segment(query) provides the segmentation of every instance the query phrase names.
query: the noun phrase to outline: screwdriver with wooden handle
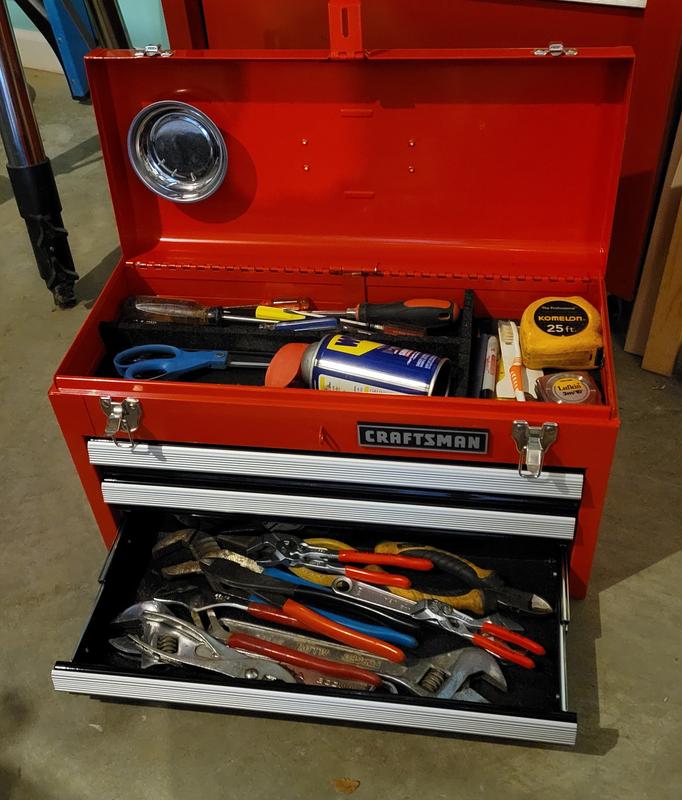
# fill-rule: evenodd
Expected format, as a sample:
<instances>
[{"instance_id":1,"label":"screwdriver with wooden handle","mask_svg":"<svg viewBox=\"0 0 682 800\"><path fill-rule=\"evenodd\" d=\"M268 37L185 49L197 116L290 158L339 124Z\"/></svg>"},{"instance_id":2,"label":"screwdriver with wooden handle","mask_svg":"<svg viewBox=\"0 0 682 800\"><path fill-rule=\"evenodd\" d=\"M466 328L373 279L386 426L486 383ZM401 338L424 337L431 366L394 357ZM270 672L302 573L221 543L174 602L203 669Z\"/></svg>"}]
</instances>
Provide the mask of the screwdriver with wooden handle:
<instances>
[{"instance_id":1,"label":"screwdriver with wooden handle","mask_svg":"<svg viewBox=\"0 0 682 800\"><path fill-rule=\"evenodd\" d=\"M534 593L510 587L492 570L485 569L462 557L436 547L400 542L381 542L375 548L375 552L397 554L430 559L436 568L448 573L470 589L461 593L451 592L444 593L442 589L431 592L423 586L419 589L402 589L391 587L392 592L408 599L417 600L429 598L439 599L457 609L469 611L479 616L496 611L505 606L511 610L536 615L546 615L552 613L553 609L545 599Z\"/></svg>"}]
</instances>

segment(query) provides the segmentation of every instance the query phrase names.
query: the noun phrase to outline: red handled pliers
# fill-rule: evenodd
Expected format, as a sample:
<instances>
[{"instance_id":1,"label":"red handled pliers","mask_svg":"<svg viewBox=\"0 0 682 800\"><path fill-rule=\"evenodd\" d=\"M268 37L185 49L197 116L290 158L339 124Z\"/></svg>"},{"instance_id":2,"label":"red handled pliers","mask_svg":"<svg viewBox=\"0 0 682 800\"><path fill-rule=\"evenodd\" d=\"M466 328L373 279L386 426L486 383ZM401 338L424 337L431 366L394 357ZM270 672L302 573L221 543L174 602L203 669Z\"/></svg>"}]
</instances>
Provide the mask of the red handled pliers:
<instances>
[{"instance_id":1,"label":"red handled pliers","mask_svg":"<svg viewBox=\"0 0 682 800\"><path fill-rule=\"evenodd\" d=\"M473 644L500 658L528 669L535 668L535 662L523 650L538 656L545 656L545 648L539 643L514 631L494 623L486 618L478 619L462 612L443 602L430 598L416 601L393 594L378 587L357 583L347 577L341 577L334 580L331 587L334 593L341 594L360 603L371 607L386 608L418 620L433 624L468 640ZM516 645L511 648L508 644Z\"/></svg>"},{"instance_id":2,"label":"red handled pliers","mask_svg":"<svg viewBox=\"0 0 682 800\"><path fill-rule=\"evenodd\" d=\"M426 558L353 550L334 550L321 546L313 545L295 536L273 533L264 536L264 546L256 560L262 566L304 567L322 572L346 576L351 579L377 585L410 588L411 582L407 576L384 572L376 572L344 564L353 564L391 566L411 570L426 571L433 568L432 560Z\"/></svg>"},{"instance_id":3,"label":"red handled pliers","mask_svg":"<svg viewBox=\"0 0 682 800\"><path fill-rule=\"evenodd\" d=\"M417 606L412 613L413 618L434 622L447 630L469 640L471 643L502 659L528 669L533 669L535 665L534 661L517 647L539 656L545 655L545 647L531 639L488 620L475 618L439 601L429 599L416 602ZM513 649L505 643L516 645Z\"/></svg>"}]
</instances>

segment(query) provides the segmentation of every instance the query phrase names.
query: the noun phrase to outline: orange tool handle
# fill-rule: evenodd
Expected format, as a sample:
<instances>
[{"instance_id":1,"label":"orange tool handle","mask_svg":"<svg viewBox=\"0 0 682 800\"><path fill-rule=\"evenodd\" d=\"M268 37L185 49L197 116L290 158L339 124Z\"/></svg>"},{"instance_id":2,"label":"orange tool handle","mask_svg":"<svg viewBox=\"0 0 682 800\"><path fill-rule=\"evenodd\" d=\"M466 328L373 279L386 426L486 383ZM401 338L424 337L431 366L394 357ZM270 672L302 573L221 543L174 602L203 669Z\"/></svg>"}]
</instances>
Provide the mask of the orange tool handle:
<instances>
[{"instance_id":1,"label":"orange tool handle","mask_svg":"<svg viewBox=\"0 0 682 800\"><path fill-rule=\"evenodd\" d=\"M487 621L481 626L481 632L491 635L501 640L518 646L534 654L541 656L545 655L545 648L537 642L509 629Z\"/></svg>"},{"instance_id":2,"label":"orange tool handle","mask_svg":"<svg viewBox=\"0 0 682 800\"><path fill-rule=\"evenodd\" d=\"M368 323L405 323L428 328L448 325L456 319L458 311L457 307L453 302L439 299L410 299L406 301L381 304L367 303L360 304L353 311L357 320Z\"/></svg>"},{"instance_id":3,"label":"orange tool handle","mask_svg":"<svg viewBox=\"0 0 682 800\"><path fill-rule=\"evenodd\" d=\"M509 372L513 390L516 392L523 391L523 383L522 368L520 364L513 364L510 368Z\"/></svg>"},{"instance_id":4,"label":"orange tool handle","mask_svg":"<svg viewBox=\"0 0 682 800\"><path fill-rule=\"evenodd\" d=\"M297 620L300 626L310 631L324 635L334 640L387 659L396 663L402 663L405 659L405 653L395 646L370 636L355 631L334 621L323 617L292 599L287 599L281 608L284 612Z\"/></svg>"},{"instance_id":5,"label":"orange tool handle","mask_svg":"<svg viewBox=\"0 0 682 800\"><path fill-rule=\"evenodd\" d=\"M508 647L504 643L477 633L472 635L471 640L472 644L480 647L488 652L508 661L516 664L527 669L532 669L536 666L532 659L516 650Z\"/></svg>"},{"instance_id":6,"label":"orange tool handle","mask_svg":"<svg viewBox=\"0 0 682 800\"><path fill-rule=\"evenodd\" d=\"M433 562L427 558L403 556L384 553L365 552L350 550L343 550L336 553L339 562L350 563L374 564L378 565L391 566L419 571L427 571L433 569Z\"/></svg>"},{"instance_id":7,"label":"orange tool handle","mask_svg":"<svg viewBox=\"0 0 682 800\"><path fill-rule=\"evenodd\" d=\"M382 684L382 680L376 673L350 664L344 664L302 653L294 649L273 643L267 640L245 634L231 634L227 641L230 647L253 654L267 657L278 662L305 669L310 669L334 678L358 681L377 687Z\"/></svg>"},{"instance_id":8,"label":"orange tool handle","mask_svg":"<svg viewBox=\"0 0 682 800\"><path fill-rule=\"evenodd\" d=\"M349 566L344 569L345 575L353 580L383 586L391 586L406 589L410 588L411 584L410 580L405 576L384 572L374 572L355 567Z\"/></svg>"},{"instance_id":9,"label":"orange tool handle","mask_svg":"<svg viewBox=\"0 0 682 800\"><path fill-rule=\"evenodd\" d=\"M256 603L252 602L247 605L247 610L250 615L261 620L289 627L300 627L298 620L278 607L266 604Z\"/></svg>"}]
</instances>

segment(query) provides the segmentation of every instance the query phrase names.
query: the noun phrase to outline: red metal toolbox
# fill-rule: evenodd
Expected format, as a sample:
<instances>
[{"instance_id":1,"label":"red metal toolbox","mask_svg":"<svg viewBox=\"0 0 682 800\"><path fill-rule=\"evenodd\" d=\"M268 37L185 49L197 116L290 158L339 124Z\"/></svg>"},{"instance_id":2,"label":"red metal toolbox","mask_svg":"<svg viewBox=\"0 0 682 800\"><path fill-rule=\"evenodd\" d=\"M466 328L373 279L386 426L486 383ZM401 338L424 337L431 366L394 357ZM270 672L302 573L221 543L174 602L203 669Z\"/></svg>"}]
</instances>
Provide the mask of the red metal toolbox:
<instances>
[{"instance_id":1,"label":"red metal toolbox","mask_svg":"<svg viewBox=\"0 0 682 800\"><path fill-rule=\"evenodd\" d=\"M474 290L474 315L517 318L530 302L546 295L583 296L608 319L603 279L617 184L633 62L630 48L538 49L364 51L355 18L330 15L330 51L96 51L88 57L88 70L123 256L58 370L49 395L106 544L110 550L94 612L73 660L55 665L54 687L68 691L573 744L577 719L567 710L565 644L568 616L568 568L572 595L585 595L619 422L608 327L604 330L603 405L577 406L472 399L352 394L203 382L127 381L108 374L104 330L130 294L167 295L227 306L286 296L311 296L320 307L335 308L420 295L464 302L465 290ZM437 543L454 543L470 555L494 553L543 578L557 609L548 649L553 658L531 701L487 705L274 686L133 672L107 662L101 631L143 572L154 532L162 530L169 511L321 521L343 527L343 538L372 543L387 527ZM158 101L186 102L209 115L227 142L228 166L224 182L213 195L191 205L159 198L134 175L126 145L130 123L142 109ZM521 468L514 431L537 457L543 422L559 426L538 478Z\"/></svg>"}]
</instances>

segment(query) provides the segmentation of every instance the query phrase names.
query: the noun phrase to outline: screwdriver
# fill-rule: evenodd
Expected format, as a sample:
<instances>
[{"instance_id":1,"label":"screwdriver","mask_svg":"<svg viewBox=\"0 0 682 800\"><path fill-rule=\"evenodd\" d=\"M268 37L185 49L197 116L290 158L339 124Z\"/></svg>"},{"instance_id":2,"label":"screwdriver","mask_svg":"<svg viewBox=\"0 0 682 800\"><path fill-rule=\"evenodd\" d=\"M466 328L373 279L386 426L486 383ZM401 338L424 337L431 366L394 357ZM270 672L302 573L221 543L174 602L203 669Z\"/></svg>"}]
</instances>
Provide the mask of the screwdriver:
<instances>
[{"instance_id":1,"label":"screwdriver","mask_svg":"<svg viewBox=\"0 0 682 800\"><path fill-rule=\"evenodd\" d=\"M357 321L371 324L392 323L398 324L403 323L428 329L447 326L456 320L459 313L459 308L454 302L440 299L411 299L392 303L362 303L353 308L349 308L344 311L319 311L323 314L351 317Z\"/></svg>"},{"instance_id":2,"label":"screwdriver","mask_svg":"<svg viewBox=\"0 0 682 800\"><path fill-rule=\"evenodd\" d=\"M340 327L356 331L357 327L363 329L357 333L368 335L372 330L380 331L390 336L401 336L424 337L428 334L426 328L413 325L388 323L384 324L373 324L336 316L337 312L315 311L315 312L300 310L299 315L308 319L302 322L293 321L289 322L282 322L275 326L277 329L294 331L301 330L324 330ZM319 326L312 325L315 319L319 321Z\"/></svg>"},{"instance_id":3,"label":"screwdriver","mask_svg":"<svg viewBox=\"0 0 682 800\"><path fill-rule=\"evenodd\" d=\"M193 300L150 296L131 296L123 303L122 318L150 321L200 325L217 325L232 321L252 322L298 320L305 319L302 315L283 307L259 305L233 307L205 306ZM244 316L245 311L250 311L254 315Z\"/></svg>"}]
</instances>

